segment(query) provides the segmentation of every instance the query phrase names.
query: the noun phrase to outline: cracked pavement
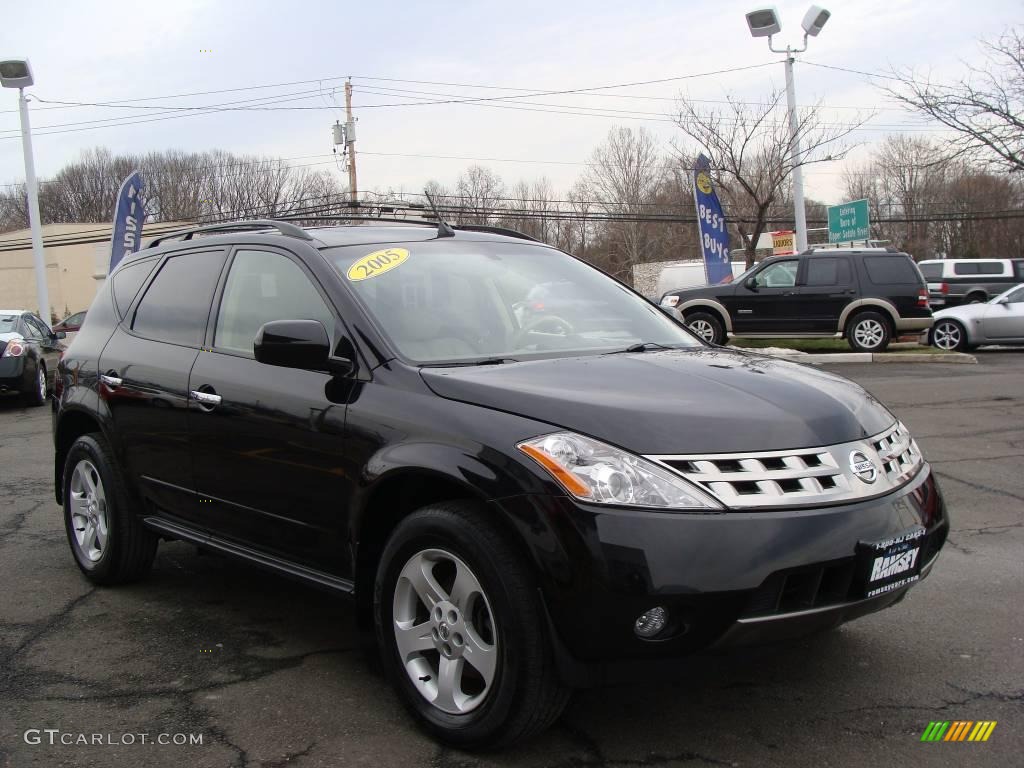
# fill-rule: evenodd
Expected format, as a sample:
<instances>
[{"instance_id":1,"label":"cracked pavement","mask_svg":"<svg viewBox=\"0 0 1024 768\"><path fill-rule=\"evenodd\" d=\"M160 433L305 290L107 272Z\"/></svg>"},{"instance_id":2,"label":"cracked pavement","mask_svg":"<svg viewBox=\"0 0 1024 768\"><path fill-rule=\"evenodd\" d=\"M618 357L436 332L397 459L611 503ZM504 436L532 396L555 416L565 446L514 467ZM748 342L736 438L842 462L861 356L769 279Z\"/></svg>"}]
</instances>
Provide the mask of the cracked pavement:
<instances>
[{"instance_id":1,"label":"cracked pavement","mask_svg":"<svg viewBox=\"0 0 1024 768\"><path fill-rule=\"evenodd\" d=\"M73 564L51 488L50 412L0 400L0 558L5 582L0 594L0 768L31 766L168 766L258 768L397 765L460 768L495 766L1018 766L1024 747L1024 352L980 352L978 366L846 365L834 369L868 387L912 429L939 477L954 522L950 540L932 575L895 608L790 646L683 661L661 682L579 692L550 732L502 754L468 754L440 747L420 733L358 648L350 605L336 598L177 543L162 544L151 579L126 588L94 589ZM26 744L24 732L53 727L70 734L202 734L202 745L68 745ZM989 742L920 744L920 735L930 720L998 720Z\"/></svg>"}]
</instances>

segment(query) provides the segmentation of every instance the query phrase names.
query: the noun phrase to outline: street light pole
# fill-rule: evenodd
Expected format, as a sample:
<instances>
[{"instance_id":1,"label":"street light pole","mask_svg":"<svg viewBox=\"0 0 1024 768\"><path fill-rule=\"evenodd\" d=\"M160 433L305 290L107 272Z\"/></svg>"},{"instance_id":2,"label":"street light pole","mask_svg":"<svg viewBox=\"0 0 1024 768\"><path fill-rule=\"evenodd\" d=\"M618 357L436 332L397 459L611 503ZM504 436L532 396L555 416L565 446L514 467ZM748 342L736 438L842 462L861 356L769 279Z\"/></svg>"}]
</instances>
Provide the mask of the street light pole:
<instances>
[{"instance_id":1,"label":"street light pole","mask_svg":"<svg viewBox=\"0 0 1024 768\"><path fill-rule=\"evenodd\" d=\"M46 266L42 238L38 199L38 186L35 174L28 105L23 88L19 88L19 105L28 201L28 212L30 226L39 315L48 326L51 322L51 316L47 284Z\"/></svg>"},{"instance_id":2,"label":"street light pole","mask_svg":"<svg viewBox=\"0 0 1024 768\"><path fill-rule=\"evenodd\" d=\"M795 61L791 50L787 47L785 63L785 74L790 134L790 151L794 165L792 174L796 238L796 249L799 254L808 248L808 243L802 169L802 165L800 161L801 151L799 131L799 123L797 115L793 67Z\"/></svg>"},{"instance_id":3,"label":"street light pole","mask_svg":"<svg viewBox=\"0 0 1024 768\"><path fill-rule=\"evenodd\" d=\"M786 57L784 61L790 142L790 160L792 164L793 193L794 203L795 242L797 252L802 252L808 248L808 243L803 183L800 131L796 102L793 67L795 60L794 54L807 51L809 36L817 36L831 16L830 11L813 4L806 13L801 23L803 31L803 45L800 49L787 46L784 50L773 48L772 37L782 31L777 10L773 7L760 7L746 14L746 20L751 35L756 38L767 37L770 51L777 53L784 53Z\"/></svg>"}]
</instances>

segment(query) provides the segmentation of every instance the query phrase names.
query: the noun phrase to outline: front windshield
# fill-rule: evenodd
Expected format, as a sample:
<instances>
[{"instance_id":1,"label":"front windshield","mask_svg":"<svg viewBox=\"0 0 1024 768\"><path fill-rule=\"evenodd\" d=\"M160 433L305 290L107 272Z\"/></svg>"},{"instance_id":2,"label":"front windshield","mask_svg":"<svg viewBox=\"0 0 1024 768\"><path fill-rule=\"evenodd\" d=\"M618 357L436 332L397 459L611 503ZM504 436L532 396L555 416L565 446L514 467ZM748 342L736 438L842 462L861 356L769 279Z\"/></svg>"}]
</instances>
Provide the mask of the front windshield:
<instances>
[{"instance_id":1,"label":"front windshield","mask_svg":"<svg viewBox=\"0 0 1024 768\"><path fill-rule=\"evenodd\" d=\"M6 333L14 331L17 323L18 317L17 315L9 314L0 314L0 333Z\"/></svg>"},{"instance_id":2,"label":"front windshield","mask_svg":"<svg viewBox=\"0 0 1024 768\"><path fill-rule=\"evenodd\" d=\"M703 344L656 307L597 270L561 252L545 246L498 242L442 239L390 247L358 246L331 248L325 254L402 356L417 363L464 362L500 359L518 360L617 351L640 343L681 348L697 348Z\"/></svg>"}]
</instances>

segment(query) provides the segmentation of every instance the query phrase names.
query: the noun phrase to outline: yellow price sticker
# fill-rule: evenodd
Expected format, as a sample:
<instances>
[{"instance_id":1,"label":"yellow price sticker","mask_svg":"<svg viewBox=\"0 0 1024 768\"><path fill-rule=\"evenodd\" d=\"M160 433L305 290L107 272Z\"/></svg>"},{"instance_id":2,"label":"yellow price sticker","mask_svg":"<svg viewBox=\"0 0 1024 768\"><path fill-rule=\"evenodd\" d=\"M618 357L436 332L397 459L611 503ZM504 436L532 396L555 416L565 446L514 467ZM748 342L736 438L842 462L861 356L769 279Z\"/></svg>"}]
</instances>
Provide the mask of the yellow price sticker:
<instances>
[{"instance_id":1,"label":"yellow price sticker","mask_svg":"<svg viewBox=\"0 0 1024 768\"><path fill-rule=\"evenodd\" d=\"M410 255L408 250L401 248L390 248L383 250L375 251L361 258L351 265L346 274L348 280L354 282L372 278L391 270L397 267L406 261Z\"/></svg>"}]
</instances>

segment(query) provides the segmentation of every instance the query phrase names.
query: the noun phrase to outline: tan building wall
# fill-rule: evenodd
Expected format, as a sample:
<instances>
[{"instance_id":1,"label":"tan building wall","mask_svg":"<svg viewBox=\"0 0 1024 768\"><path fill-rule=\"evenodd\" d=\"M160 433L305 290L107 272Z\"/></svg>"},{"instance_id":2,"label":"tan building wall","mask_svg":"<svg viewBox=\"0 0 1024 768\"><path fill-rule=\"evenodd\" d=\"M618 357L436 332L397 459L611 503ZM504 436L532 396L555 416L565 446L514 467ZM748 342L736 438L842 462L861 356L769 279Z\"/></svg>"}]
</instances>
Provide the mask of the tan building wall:
<instances>
[{"instance_id":1,"label":"tan building wall","mask_svg":"<svg viewBox=\"0 0 1024 768\"><path fill-rule=\"evenodd\" d=\"M51 317L59 320L72 313L86 309L90 306L109 264L111 223L69 223L43 225L44 256L47 267L47 278ZM36 309L36 290L33 260L29 229L0 234L0 309ZM156 234L185 226L180 224L163 224L149 228L149 237L144 237L142 242L147 243ZM76 240L98 240L98 242L68 243Z\"/></svg>"}]
</instances>

